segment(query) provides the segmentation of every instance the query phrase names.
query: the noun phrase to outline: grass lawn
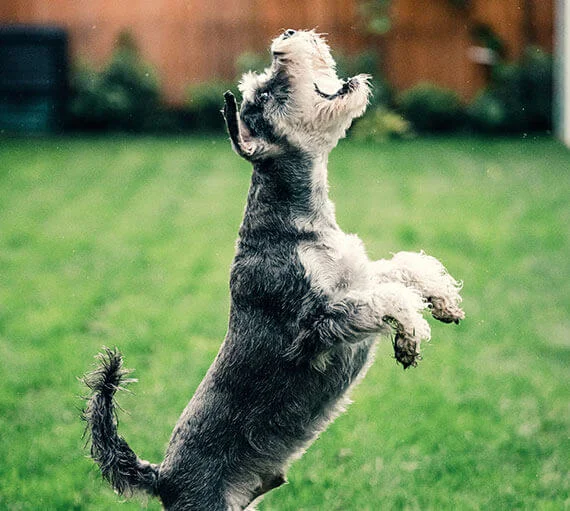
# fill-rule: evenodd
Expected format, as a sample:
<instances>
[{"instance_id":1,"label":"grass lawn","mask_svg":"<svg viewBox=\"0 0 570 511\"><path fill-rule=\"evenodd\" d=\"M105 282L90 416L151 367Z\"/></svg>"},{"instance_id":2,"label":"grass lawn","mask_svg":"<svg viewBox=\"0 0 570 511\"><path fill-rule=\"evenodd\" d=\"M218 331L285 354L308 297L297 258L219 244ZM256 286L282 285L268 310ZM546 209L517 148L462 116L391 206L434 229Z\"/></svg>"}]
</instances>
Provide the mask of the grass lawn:
<instances>
[{"instance_id":1,"label":"grass lawn","mask_svg":"<svg viewBox=\"0 0 570 511\"><path fill-rule=\"evenodd\" d=\"M353 395L354 403L289 470L290 483L266 497L260 511L412 509L416 510L570 510L570 152L551 139L525 140L420 140L376 146L344 141L330 157L330 182L340 225L347 231L360 233L372 258L388 257L390 252L421 249L441 259L455 277L464 280L465 322L458 327L433 323L433 337L418 368L404 372L394 361L389 340L381 341L374 366ZM225 139L115 139L0 140L0 510L111 510L160 509L156 501L123 503L103 482L83 448L79 395L84 391L76 378L89 369L101 345L118 345L141 381L119 398L122 408L120 431L142 458L160 462L173 425L216 353L227 327L228 273L249 182L249 166L232 153Z\"/></svg>"}]
</instances>

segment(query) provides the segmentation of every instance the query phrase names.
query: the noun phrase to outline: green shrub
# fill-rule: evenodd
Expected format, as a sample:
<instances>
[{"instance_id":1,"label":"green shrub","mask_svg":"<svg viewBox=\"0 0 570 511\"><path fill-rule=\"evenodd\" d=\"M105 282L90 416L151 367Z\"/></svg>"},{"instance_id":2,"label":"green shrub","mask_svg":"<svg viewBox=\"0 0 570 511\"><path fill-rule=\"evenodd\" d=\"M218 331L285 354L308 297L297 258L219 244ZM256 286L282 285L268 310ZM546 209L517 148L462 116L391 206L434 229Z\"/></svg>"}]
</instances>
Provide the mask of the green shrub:
<instances>
[{"instance_id":1,"label":"green shrub","mask_svg":"<svg viewBox=\"0 0 570 511\"><path fill-rule=\"evenodd\" d=\"M360 0L357 4L360 17L363 23L362 27L364 31L377 36L380 35L384 35L390 31L392 25L390 15L390 11L392 0Z\"/></svg>"},{"instance_id":2,"label":"green shrub","mask_svg":"<svg viewBox=\"0 0 570 511\"><path fill-rule=\"evenodd\" d=\"M421 83L400 94L398 101L399 110L407 120L411 122L414 128L420 132L439 132L455 130L463 125L464 112L459 97L454 91L427 83Z\"/></svg>"},{"instance_id":3,"label":"green shrub","mask_svg":"<svg viewBox=\"0 0 570 511\"><path fill-rule=\"evenodd\" d=\"M72 127L83 129L110 129L138 131L150 128L160 108L160 94L159 83L154 71L148 64L144 63L132 38L128 33L122 33L119 38L115 49L109 62L101 71L97 71L86 65L78 66L72 77L72 95L69 110Z\"/></svg>"},{"instance_id":4,"label":"green shrub","mask_svg":"<svg viewBox=\"0 0 570 511\"><path fill-rule=\"evenodd\" d=\"M504 127L507 117L506 109L504 103L488 90L485 90L480 92L469 106L467 110L467 114L472 127L477 131L490 132L495 132L500 130Z\"/></svg>"},{"instance_id":5,"label":"green shrub","mask_svg":"<svg viewBox=\"0 0 570 511\"><path fill-rule=\"evenodd\" d=\"M518 62L509 64L499 64L494 68L490 86L477 96L468 109L468 115L473 128L488 132L518 132L544 130L552 129L552 57L538 48L530 47Z\"/></svg>"},{"instance_id":6,"label":"green shrub","mask_svg":"<svg viewBox=\"0 0 570 511\"><path fill-rule=\"evenodd\" d=\"M221 132L225 129L223 118L221 111L223 107L223 95L225 91L232 88L232 84L228 82L218 81L213 81L194 85L188 86L188 99L186 109L189 119L190 126L193 130L209 132Z\"/></svg>"},{"instance_id":7,"label":"green shrub","mask_svg":"<svg viewBox=\"0 0 570 511\"><path fill-rule=\"evenodd\" d=\"M527 49L521 63L521 89L526 115L528 126L531 130L540 129L550 129L552 126L553 104L552 98L553 84L553 61L552 56L536 47L532 47Z\"/></svg>"},{"instance_id":8,"label":"green shrub","mask_svg":"<svg viewBox=\"0 0 570 511\"><path fill-rule=\"evenodd\" d=\"M383 142L393 139L398 139L411 138L413 134L410 123L397 113L389 110L383 107L377 107L370 110L366 116L358 121L351 131L351 135L356 139L376 142Z\"/></svg>"}]
</instances>

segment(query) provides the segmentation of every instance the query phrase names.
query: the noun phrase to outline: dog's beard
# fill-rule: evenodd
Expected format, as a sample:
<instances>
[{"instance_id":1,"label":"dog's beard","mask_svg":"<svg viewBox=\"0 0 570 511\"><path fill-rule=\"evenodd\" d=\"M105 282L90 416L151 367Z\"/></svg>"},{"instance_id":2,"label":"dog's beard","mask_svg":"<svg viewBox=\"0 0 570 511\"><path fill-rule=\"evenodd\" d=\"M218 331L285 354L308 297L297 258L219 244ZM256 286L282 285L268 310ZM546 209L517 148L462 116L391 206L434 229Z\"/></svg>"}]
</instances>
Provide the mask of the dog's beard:
<instances>
[{"instance_id":1,"label":"dog's beard","mask_svg":"<svg viewBox=\"0 0 570 511\"><path fill-rule=\"evenodd\" d=\"M290 119L284 119L284 133L291 135L292 128L299 130L303 136L301 142L304 146L311 145L308 138L318 141L318 145L328 149L335 145L339 138L342 138L354 118L361 116L365 111L370 93L369 76L361 75L345 80L339 78L336 71L336 64L323 37L313 31L299 32L289 38L279 37L273 42L272 49L274 61L271 69L273 73L286 71L291 85L291 94L287 111Z\"/></svg>"},{"instance_id":2,"label":"dog's beard","mask_svg":"<svg viewBox=\"0 0 570 511\"><path fill-rule=\"evenodd\" d=\"M240 86L244 102L255 103L256 93L273 82L278 75L287 76L287 91L278 107L266 111L267 120L271 123L277 135L286 138L294 145L307 151L320 153L330 151L345 134L353 119L362 115L365 111L370 93L369 76L360 75L344 80L339 78L336 71L336 64L323 37L313 31L299 31L290 36L283 35L274 40L271 48L273 57L272 65L261 74L248 73L243 76Z\"/></svg>"}]
</instances>

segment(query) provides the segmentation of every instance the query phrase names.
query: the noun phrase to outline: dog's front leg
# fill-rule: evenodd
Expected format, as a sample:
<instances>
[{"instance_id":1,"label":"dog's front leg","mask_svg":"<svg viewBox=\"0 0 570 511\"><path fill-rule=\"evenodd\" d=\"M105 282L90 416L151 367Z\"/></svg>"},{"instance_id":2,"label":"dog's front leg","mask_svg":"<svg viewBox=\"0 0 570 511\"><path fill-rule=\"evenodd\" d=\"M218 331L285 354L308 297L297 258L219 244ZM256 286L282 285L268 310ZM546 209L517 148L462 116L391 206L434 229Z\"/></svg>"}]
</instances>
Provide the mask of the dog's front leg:
<instances>
[{"instance_id":1,"label":"dog's front leg","mask_svg":"<svg viewBox=\"0 0 570 511\"><path fill-rule=\"evenodd\" d=\"M418 292L399 283L388 283L375 286L371 289L352 291L340 299L327 301L308 313L300 322L301 330L299 335L293 342L289 351L289 356L300 360L315 357L341 343L356 343L368 338L372 335L382 333L395 333L394 344L396 358L405 368L417 365L421 341L430 339L430 327L421 313L428 305Z\"/></svg>"},{"instance_id":2,"label":"dog's front leg","mask_svg":"<svg viewBox=\"0 0 570 511\"><path fill-rule=\"evenodd\" d=\"M422 252L418 253L408 252L399 252L389 260L380 260L372 263L372 277L376 283L398 282L417 290L430 305L433 317L445 323L459 323L465 316L459 305L462 299L459 293L462 285L452 277L437 259Z\"/></svg>"}]
</instances>

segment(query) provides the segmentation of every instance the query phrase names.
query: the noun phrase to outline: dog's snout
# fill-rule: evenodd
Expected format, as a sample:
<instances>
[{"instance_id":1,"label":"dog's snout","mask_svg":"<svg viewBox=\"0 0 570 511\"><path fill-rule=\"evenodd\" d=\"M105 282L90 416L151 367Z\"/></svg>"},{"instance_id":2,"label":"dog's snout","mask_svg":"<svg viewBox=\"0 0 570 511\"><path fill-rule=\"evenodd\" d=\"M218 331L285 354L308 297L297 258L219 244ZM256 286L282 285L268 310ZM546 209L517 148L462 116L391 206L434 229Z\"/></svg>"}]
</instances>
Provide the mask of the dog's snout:
<instances>
[{"instance_id":1,"label":"dog's snout","mask_svg":"<svg viewBox=\"0 0 570 511\"><path fill-rule=\"evenodd\" d=\"M286 39L292 36L296 33L296 31L292 29L289 29L284 32L283 37L284 38Z\"/></svg>"}]
</instances>

